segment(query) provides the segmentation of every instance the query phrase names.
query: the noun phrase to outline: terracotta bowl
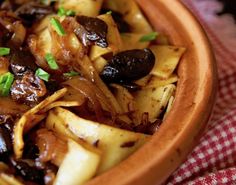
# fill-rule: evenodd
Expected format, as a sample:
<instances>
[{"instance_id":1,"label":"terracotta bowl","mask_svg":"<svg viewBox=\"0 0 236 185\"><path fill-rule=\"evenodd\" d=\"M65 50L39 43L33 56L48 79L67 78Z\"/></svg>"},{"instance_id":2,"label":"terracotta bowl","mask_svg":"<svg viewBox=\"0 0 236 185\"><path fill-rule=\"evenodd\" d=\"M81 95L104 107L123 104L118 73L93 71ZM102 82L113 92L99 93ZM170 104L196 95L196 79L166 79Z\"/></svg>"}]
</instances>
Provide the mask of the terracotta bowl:
<instances>
[{"instance_id":1,"label":"terracotta bowl","mask_svg":"<svg viewBox=\"0 0 236 185\"><path fill-rule=\"evenodd\" d=\"M184 56L178 68L178 74L180 78L177 87L176 99L171 111L157 133L153 135L152 139L135 153L127 159L112 169L88 182L87 185L143 185L160 184L164 182L179 165L183 162L198 140L204 129L208 121L214 104L216 92L216 70L215 61L207 38L203 30L197 21L183 5L177 0L136 0L153 26L157 31L166 33L174 45L187 47L187 51Z\"/></svg>"}]
</instances>

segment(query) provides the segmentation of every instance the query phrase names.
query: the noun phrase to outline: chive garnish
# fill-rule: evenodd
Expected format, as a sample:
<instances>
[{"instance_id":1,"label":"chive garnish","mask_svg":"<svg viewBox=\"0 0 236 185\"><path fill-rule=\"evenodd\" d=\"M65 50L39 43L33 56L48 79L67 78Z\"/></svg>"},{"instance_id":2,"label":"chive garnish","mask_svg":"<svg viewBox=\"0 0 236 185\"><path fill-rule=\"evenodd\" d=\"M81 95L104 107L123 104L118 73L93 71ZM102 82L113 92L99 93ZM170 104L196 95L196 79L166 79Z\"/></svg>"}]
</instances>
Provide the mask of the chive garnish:
<instances>
[{"instance_id":1,"label":"chive garnish","mask_svg":"<svg viewBox=\"0 0 236 185\"><path fill-rule=\"evenodd\" d=\"M61 24L56 18L52 18L50 21L54 29L57 33L58 35L62 36L66 34L64 30L64 29Z\"/></svg>"},{"instance_id":2,"label":"chive garnish","mask_svg":"<svg viewBox=\"0 0 236 185\"><path fill-rule=\"evenodd\" d=\"M35 75L39 77L41 79L48 82L49 78L50 78L50 74L43 70L44 69L38 68L35 73Z\"/></svg>"},{"instance_id":3,"label":"chive garnish","mask_svg":"<svg viewBox=\"0 0 236 185\"><path fill-rule=\"evenodd\" d=\"M106 12L106 14L111 15L112 13L111 9L110 11Z\"/></svg>"},{"instance_id":4,"label":"chive garnish","mask_svg":"<svg viewBox=\"0 0 236 185\"><path fill-rule=\"evenodd\" d=\"M51 53L47 53L45 56L45 58L48 64L51 69L55 70L59 69L59 67L57 63L55 58L54 57Z\"/></svg>"},{"instance_id":5,"label":"chive garnish","mask_svg":"<svg viewBox=\"0 0 236 185\"><path fill-rule=\"evenodd\" d=\"M62 16L66 15L66 10L62 7L61 6L58 10L57 14L60 16Z\"/></svg>"},{"instance_id":6,"label":"chive garnish","mask_svg":"<svg viewBox=\"0 0 236 185\"><path fill-rule=\"evenodd\" d=\"M8 96L10 91L11 86L14 80L14 75L12 73L8 72L6 73L1 75L0 78L0 96Z\"/></svg>"},{"instance_id":7,"label":"chive garnish","mask_svg":"<svg viewBox=\"0 0 236 185\"><path fill-rule=\"evenodd\" d=\"M155 40L157 38L158 34L157 32L152 32L148 34L141 37L139 41L142 42L146 42Z\"/></svg>"},{"instance_id":8,"label":"chive garnish","mask_svg":"<svg viewBox=\"0 0 236 185\"><path fill-rule=\"evenodd\" d=\"M67 73L63 73L64 76L69 77L77 76L81 73L79 73L75 71L71 71Z\"/></svg>"},{"instance_id":9,"label":"chive garnish","mask_svg":"<svg viewBox=\"0 0 236 185\"><path fill-rule=\"evenodd\" d=\"M75 16L76 14L76 12L72 10L67 10L66 12L66 16Z\"/></svg>"},{"instance_id":10,"label":"chive garnish","mask_svg":"<svg viewBox=\"0 0 236 185\"><path fill-rule=\"evenodd\" d=\"M62 7L61 6L58 10L57 14L60 16L75 16L76 12L72 10L66 10Z\"/></svg>"},{"instance_id":11,"label":"chive garnish","mask_svg":"<svg viewBox=\"0 0 236 185\"><path fill-rule=\"evenodd\" d=\"M2 56L10 54L10 48L2 47L0 47L0 56Z\"/></svg>"}]
</instances>

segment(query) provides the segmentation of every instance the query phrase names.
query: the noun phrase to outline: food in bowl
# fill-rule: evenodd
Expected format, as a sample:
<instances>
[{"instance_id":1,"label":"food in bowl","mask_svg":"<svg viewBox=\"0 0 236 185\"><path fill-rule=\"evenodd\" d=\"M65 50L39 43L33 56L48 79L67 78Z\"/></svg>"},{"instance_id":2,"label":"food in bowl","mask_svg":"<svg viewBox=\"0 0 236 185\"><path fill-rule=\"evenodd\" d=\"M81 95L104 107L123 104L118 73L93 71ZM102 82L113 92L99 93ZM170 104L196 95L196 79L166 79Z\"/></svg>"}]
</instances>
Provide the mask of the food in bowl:
<instances>
[{"instance_id":1,"label":"food in bowl","mask_svg":"<svg viewBox=\"0 0 236 185\"><path fill-rule=\"evenodd\" d=\"M158 128L167 115L174 101L177 78L175 70L185 50L183 47L169 45L167 36L154 31L134 1L116 0L89 0L45 1L29 1L6 1L1 4L0 19L0 96L0 122L0 183L5 184L25 184L29 183L42 184L83 184L95 176L106 171L126 158L143 145Z\"/></svg>"}]
</instances>

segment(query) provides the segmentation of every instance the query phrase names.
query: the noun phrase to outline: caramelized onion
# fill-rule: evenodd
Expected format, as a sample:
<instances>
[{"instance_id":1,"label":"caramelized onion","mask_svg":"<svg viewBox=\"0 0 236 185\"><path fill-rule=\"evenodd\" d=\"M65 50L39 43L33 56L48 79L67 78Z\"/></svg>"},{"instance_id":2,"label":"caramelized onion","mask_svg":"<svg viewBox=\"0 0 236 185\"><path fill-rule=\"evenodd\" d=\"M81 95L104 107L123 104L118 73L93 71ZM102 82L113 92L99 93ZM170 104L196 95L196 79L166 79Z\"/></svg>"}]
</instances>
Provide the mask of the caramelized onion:
<instances>
[{"instance_id":1,"label":"caramelized onion","mask_svg":"<svg viewBox=\"0 0 236 185\"><path fill-rule=\"evenodd\" d=\"M67 152L67 142L57 136L52 132L47 130L48 129L41 129L37 131L36 143L38 147L40 152L39 156L39 160L42 162L49 162L49 161L58 166L60 166L61 163L64 158L64 157Z\"/></svg>"},{"instance_id":2,"label":"caramelized onion","mask_svg":"<svg viewBox=\"0 0 236 185\"><path fill-rule=\"evenodd\" d=\"M104 116L102 111L102 107L100 101L99 103L99 99L102 100L103 103L107 104L106 99L106 98L102 92L92 83L86 79L81 77L77 77L75 78L74 78L65 82L64 81L64 85L69 86L73 88L86 97L90 101L93 106L98 121L102 121Z\"/></svg>"}]
</instances>

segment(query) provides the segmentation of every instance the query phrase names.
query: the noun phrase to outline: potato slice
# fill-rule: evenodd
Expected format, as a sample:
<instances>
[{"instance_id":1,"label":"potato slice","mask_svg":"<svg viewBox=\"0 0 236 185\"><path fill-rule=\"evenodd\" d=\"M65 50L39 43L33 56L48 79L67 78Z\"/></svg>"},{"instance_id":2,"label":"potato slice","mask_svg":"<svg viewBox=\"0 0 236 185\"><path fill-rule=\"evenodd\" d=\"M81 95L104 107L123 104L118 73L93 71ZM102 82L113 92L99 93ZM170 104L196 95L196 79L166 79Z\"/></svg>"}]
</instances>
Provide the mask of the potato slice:
<instances>
[{"instance_id":1,"label":"potato slice","mask_svg":"<svg viewBox=\"0 0 236 185\"><path fill-rule=\"evenodd\" d=\"M100 57L95 60L93 62L94 67L98 73L102 72L103 69L106 64L107 64L107 60L106 60L102 57Z\"/></svg>"},{"instance_id":2,"label":"potato slice","mask_svg":"<svg viewBox=\"0 0 236 185\"><path fill-rule=\"evenodd\" d=\"M120 85L116 84L115 84L110 85L114 88L114 95L122 108L126 113L134 111L134 98L130 92L125 88Z\"/></svg>"},{"instance_id":3,"label":"potato slice","mask_svg":"<svg viewBox=\"0 0 236 185\"><path fill-rule=\"evenodd\" d=\"M165 85L176 83L178 80L178 76L175 74L171 74L169 78L163 78L155 76L152 76L148 83L144 88L153 88L163 86L167 86Z\"/></svg>"},{"instance_id":4,"label":"potato slice","mask_svg":"<svg viewBox=\"0 0 236 185\"><path fill-rule=\"evenodd\" d=\"M140 10L137 4L134 0L108 0L104 1L104 6L109 9L122 13L124 15L124 19L130 24L132 28L132 32L139 33L148 33L152 32L152 29L150 25Z\"/></svg>"},{"instance_id":5,"label":"potato slice","mask_svg":"<svg viewBox=\"0 0 236 185\"><path fill-rule=\"evenodd\" d=\"M150 42L146 41L148 42L140 42L140 38L141 38L145 35L147 34L131 33L123 33L121 36L123 43L123 51L127 50L138 49L143 49L148 47L150 43Z\"/></svg>"},{"instance_id":6,"label":"potato slice","mask_svg":"<svg viewBox=\"0 0 236 185\"><path fill-rule=\"evenodd\" d=\"M142 87L146 86L151 78L152 78L152 75L148 75L140 79L135 81L135 85L136 84Z\"/></svg>"},{"instance_id":7,"label":"potato slice","mask_svg":"<svg viewBox=\"0 0 236 185\"><path fill-rule=\"evenodd\" d=\"M66 9L67 10L72 10L76 12L76 14L77 14L94 17L98 15L102 5L103 1L104 0L59 0L58 3L58 7L62 7Z\"/></svg>"},{"instance_id":8,"label":"potato slice","mask_svg":"<svg viewBox=\"0 0 236 185\"><path fill-rule=\"evenodd\" d=\"M54 185L64 185L62 184L71 185L78 185L83 184L90 179L95 175L101 159L99 155L88 150L87 150L74 141L70 139L68 141L68 151L62 163L59 168L56 178L54 182Z\"/></svg>"},{"instance_id":9,"label":"potato slice","mask_svg":"<svg viewBox=\"0 0 236 185\"><path fill-rule=\"evenodd\" d=\"M138 92L137 93L135 96L135 100L139 114L140 118L138 119L141 120L142 118L142 114L144 113L148 113L149 117L149 119L151 122L155 121L162 111L165 109L170 98L174 93L176 88L176 86L172 84L169 84L169 85L153 88L144 89Z\"/></svg>"},{"instance_id":10,"label":"potato slice","mask_svg":"<svg viewBox=\"0 0 236 185\"><path fill-rule=\"evenodd\" d=\"M151 74L164 78L168 78L173 73L177 66L182 56L186 49L182 47L170 46L151 46L150 48L153 52L156 58L156 62L154 67L152 71L151 70Z\"/></svg>"},{"instance_id":11,"label":"potato slice","mask_svg":"<svg viewBox=\"0 0 236 185\"><path fill-rule=\"evenodd\" d=\"M46 121L47 128L55 128L55 122L59 125L63 125L71 132L77 137L82 139L91 144L95 144L103 153L101 163L97 172L99 174L109 169L120 162L125 159L131 154L135 151L141 146L148 140L149 136L144 134L136 133L116 128L110 126L97 123L92 121L86 120L77 116L69 111L61 108L57 108L50 111L49 115Z\"/></svg>"}]
</instances>

